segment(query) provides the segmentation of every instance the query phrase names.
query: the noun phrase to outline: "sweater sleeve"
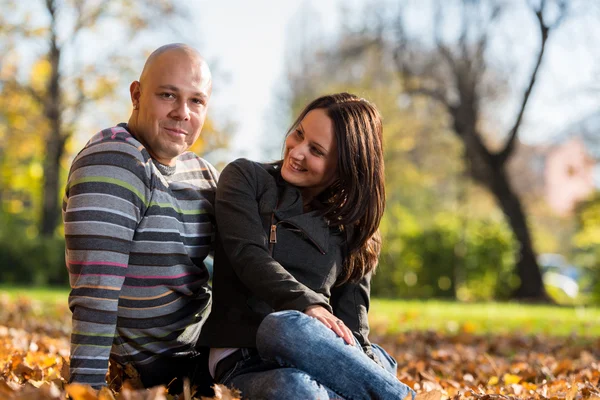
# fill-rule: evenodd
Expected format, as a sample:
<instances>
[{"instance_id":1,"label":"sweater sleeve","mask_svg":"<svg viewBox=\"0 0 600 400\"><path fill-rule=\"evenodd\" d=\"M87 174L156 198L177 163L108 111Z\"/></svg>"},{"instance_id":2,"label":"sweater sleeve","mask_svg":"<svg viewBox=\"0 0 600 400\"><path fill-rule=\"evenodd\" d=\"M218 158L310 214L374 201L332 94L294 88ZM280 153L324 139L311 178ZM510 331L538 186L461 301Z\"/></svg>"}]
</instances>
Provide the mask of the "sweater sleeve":
<instances>
[{"instance_id":1,"label":"sweater sleeve","mask_svg":"<svg viewBox=\"0 0 600 400\"><path fill-rule=\"evenodd\" d=\"M69 297L69 306L72 312L71 359L70 364L71 382L88 384L95 388L106 385L105 377L116 328L119 295L125 278L134 231L150 201L151 170L139 150L120 135L115 139L114 134L111 140L92 141L75 159L70 172L63 202L63 216L66 245L66 261L70 279L71 291Z\"/></svg>"},{"instance_id":2,"label":"sweater sleeve","mask_svg":"<svg viewBox=\"0 0 600 400\"><path fill-rule=\"evenodd\" d=\"M331 303L334 315L341 319L352 332L363 348L365 352L370 358L375 359L375 356L371 348L371 344L368 339L369 331L368 313L370 302L370 286L371 274L369 274L356 283L349 282L332 288L331 299Z\"/></svg>"},{"instance_id":3,"label":"sweater sleeve","mask_svg":"<svg viewBox=\"0 0 600 400\"><path fill-rule=\"evenodd\" d=\"M259 187L256 168L261 168L256 164L246 160L237 160L226 167L221 174L217 190L216 203L216 216L219 235L233 269L243 284L275 310L295 310L302 311L309 306L318 304L331 309L325 296L315 292L305 285L299 282L278 262L269 254L267 234L264 229L260 214L259 197L264 188Z\"/></svg>"}]
</instances>

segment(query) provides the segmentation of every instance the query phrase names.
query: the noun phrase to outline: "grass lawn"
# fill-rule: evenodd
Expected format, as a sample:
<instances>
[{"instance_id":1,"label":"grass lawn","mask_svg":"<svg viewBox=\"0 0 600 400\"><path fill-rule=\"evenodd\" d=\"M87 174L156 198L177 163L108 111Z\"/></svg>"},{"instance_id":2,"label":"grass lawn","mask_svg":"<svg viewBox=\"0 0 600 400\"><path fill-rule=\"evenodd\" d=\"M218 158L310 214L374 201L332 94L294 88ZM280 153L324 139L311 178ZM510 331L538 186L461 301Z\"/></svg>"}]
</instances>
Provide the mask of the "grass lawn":
<instances>
[{"instance_id":1,"label":"grass lawn","mask_svg":"<svg viewBox=\"0 0 600 400\"><path fill-rule=\"evenodd\" d=\"M600 337L600 308L527 305L512 303L479 303L473 304L437 301L418 301L379 299L372 299L370 319L374 331L392 334L412 330L434 330L440 332L453 333L465 332L479 334L496 333L546 334L552 336L565 336L573 334L579 336ZM29 287L18 287L1 284L0 289L0 297L6 294L10 298L26 297L46 305L66 305L69 288Z\"/></svg>"},{"instance_id":2,"label":"grass lawn","mask_svg":"<svg viewBox=\"0 0 600 400\"><path fill-rule=\"evenodd\" d=\"M588 307L569 307L538 305L529 305L514 303L473 303L475 304L437 301L418 301L373 299L370 314L371 323L374 328L390 333L395 333L410 330L431 330L450 333L466 332L471 333L503 333L544 334L552 336L565 336L572 335L591 337L600 337L600 309Z\"/></svg>"}]
</instances>

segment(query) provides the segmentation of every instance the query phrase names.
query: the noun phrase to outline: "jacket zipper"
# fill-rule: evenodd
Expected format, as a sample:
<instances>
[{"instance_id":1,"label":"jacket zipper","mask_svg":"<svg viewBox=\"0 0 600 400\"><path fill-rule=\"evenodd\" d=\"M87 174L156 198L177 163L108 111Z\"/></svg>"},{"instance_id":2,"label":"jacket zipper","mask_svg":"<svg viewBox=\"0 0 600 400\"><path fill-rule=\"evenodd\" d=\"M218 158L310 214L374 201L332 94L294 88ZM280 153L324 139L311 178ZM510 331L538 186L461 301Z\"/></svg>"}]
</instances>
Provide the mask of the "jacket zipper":
<instances>
[{"instance_id":1,"label":"jacket zipper","mask_svg":"<svg viewBox=\"0 0 600 400\"><path fill-rule=\"evenodd\" d=\"M280 205L281 200L282 199L278 198L276 206L272 213L271 218L271 223L269 239L269 244L268 248L269 250L269 254L272 258L274 249L274 245L277 241L276 234L276 232L275 213L279 207Z\"/></svg>"},{"instance_id":2,"label":"jacket zipper","mask_svg":"<svg viewBox=\"0 0 600 400\"><path fill-rule=\"evenodd\" d=\"M274 244L277 243L277 238L276 233L277 227L280 223L284 223L293 226L297 229L304 234L304 235L310 242L314 244L317 249L324 255L327 253L312 239L311 239L305 231L296 225L288 221L280 221L274 224L274 213L272 214L270 231L269 248L270 254L272 257L273 253Z\"/></svg>"}]
</instances>

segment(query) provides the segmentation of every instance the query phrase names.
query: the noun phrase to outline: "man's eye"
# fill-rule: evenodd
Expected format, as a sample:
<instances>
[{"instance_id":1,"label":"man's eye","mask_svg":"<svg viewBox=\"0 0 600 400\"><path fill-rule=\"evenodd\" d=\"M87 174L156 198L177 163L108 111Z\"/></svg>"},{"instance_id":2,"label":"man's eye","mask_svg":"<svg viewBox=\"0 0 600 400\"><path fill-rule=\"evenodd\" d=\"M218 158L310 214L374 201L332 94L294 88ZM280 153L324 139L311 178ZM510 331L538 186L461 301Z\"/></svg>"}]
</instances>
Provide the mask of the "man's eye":
<instances>
[{"instance_id":1,"label":"man's eye","mask_svg":"<svg viewBox=\"0 0 600 400\"><path fill-rule=\"evenodd\" d=\"M192 99L192 102L197 105L204 105L204 101L201 99Z\"/></svg>"},{"instance_id":2,"label":"man's eye","mask_svg":"<svg viewBox=\"0 0 600 400\"><path fill-rule=\"evenodd\" d=\"M160 97L167 99L171 99L175 98L174 94L166 92L162 92L164 93L160 93Z\"/></svg>"}]
</instances>

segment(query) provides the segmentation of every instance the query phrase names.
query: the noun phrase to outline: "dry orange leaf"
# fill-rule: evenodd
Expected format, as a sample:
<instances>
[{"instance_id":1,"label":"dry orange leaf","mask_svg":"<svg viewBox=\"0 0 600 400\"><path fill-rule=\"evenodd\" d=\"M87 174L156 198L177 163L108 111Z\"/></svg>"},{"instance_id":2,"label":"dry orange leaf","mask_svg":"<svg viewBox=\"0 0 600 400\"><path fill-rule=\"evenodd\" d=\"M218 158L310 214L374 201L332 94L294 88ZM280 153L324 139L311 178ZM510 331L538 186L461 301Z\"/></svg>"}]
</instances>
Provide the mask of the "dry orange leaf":
<instances>
[{"instance_id":1,"label":"dry orange leaf","mask_svg":"<svg viewBox=\"0 0 600 400\"><path fill-rule=\"evenodd\" d=\"M65 385L65 390L73 400L98 400L98 395L97 391L92 388L88 385L85 385L74 383Z\"/></svg>"},{"instance_id":2,"label":"dry orange leaf","mask_svg":"<svg viewBox=\"0 0 600 400\"><path fill-rule=\"evenodd\" d=\"M418 393L415 398L415 400L441 400L443 395L442 391L437 390L433 390L431 391L422 393Z\"/></svg>"}]
</instances>

